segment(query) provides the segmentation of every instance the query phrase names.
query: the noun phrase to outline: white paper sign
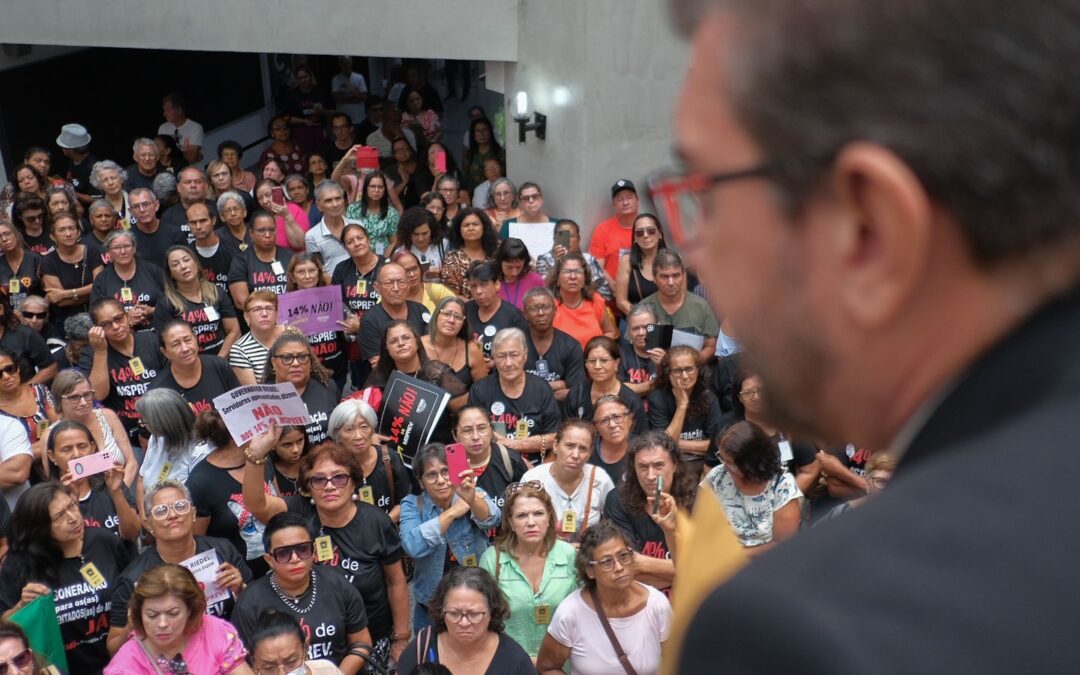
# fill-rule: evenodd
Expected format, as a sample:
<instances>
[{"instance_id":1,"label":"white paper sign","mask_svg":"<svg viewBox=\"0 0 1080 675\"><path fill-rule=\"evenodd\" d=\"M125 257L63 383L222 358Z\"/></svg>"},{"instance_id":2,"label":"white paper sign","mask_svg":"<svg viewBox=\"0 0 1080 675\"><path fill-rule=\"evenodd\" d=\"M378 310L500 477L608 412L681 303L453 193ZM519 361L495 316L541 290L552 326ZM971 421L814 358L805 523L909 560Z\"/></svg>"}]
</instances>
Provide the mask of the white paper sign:
<instances>
[{"instance_id":1,"label":"white paper sign","mask_svg":"<svg viewBox=\"0 0 1080 675\"><path fill-rule=\"evenodd\" d=\"M704 343L704 337L696 334L678 329L673 329L671 345L673 347L684 345L691 347L695 350L700 351Z\"/></svg>"},{"instance_id":2,"label":"white paper sign","mask_svg":"<svg viewBox=\"0 0 1080 675\"><path fill-rule=\"evenodd\" d=\"M526 246L534 261L541 255L553 250L554 234L554 223L550 222L542 223L523 223L513 222L508 225L509 237L520 239Z\"/></svg>"},{"instance_id":3,"label":"white paper sign","mask_svg":"<svg viewBox=\"0 0 1080 675\"><path fill-rule=\"evenodd\" d=\"M211 605L229 598L230 594L229 590L216 584L215 579L219 565L220 565L216 551L210 550L180 562L180 564L190 570L204 592L206 598L207 612Z\"/></svg>"},{"instance_id":4,"label":"white paper sign","mask_svg":"<svg viewBox=\"0 0 1080 675\"><path fill-rule=\"evenodd\" d=\"M271 421L275 422L279 427L292 426L305 426L312 421L305 404L298 394L294 385L290 382L269 385L248 385L239 387L214 398L212 402L221 415L234 441L239 445L249 442L254 436L267 430Z\"/></svg>"}]
</instances>

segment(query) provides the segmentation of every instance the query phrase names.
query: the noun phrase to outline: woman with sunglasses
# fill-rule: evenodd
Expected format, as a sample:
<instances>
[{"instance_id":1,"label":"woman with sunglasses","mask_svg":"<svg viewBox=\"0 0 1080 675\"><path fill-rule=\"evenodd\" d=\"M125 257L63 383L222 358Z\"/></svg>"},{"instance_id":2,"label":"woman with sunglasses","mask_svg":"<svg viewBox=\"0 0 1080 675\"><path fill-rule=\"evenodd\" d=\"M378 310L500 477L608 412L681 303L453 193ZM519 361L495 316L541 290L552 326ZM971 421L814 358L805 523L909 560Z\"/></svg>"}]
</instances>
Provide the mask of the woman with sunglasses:
<instances>
[{"instance_id":1,"label":"woman with sunglasses","mask_svg":"<svg viewBox=\"0 0 1080 675\"><path fill-rule=\"evenodd\" d=\"M119 576L130 560L127 551L120 539L106 529L85 527L77 498L58 482L50 481L32 486L21 498L12 516L9 553L0 572L0 610L6 619L41 595L51 594L56 605L56 616L70 671L74 673L99 673L109 660L106 644L108 617Z\"/></svg>"},{"instance_id":2,"label":"woman with sunglasses","mask_svg":"<svg viewBox=\"0 0 1080 675\"><path fill-rule=\"evenodd\" d=\"M160 330L161 351L167 362L149 386L150 390L168 389L181 395L196 413L211 409L214 398L239 386L239 380L224 357L199 352L198 339L191 324L178 319L173 319L166 322Z\"/></svg>"},{"instance_id":3,"label":"woman with sunglasses","mask_svg":"<svg viewBox=\"0 0 1080 675\"><path fill-rule=\"evenodd\" d=\"M471 339L466 312L466 304L461 298L454 296L439 301L432 313L431 319L428 324L428 334L422 337L423 350L433 359L448 365L459 381L467 388L488 375L488 370L481 346Z\"/></svg>"},{"instance_id":4,"label":"woman with sunglasses","mask_svg":"<svg viewBox=\"0 0 1080 675\"><path fill-rule=\"evenodd\" d=\"M162 335L166 324L177 319L189 324L198 338L197 344L199 353L214 354L227 360L232 344L241 336L234 305L230 297L206 278L198 257L191 249L185 246L171 246L166 253L167 274L164 287L164 299L156 305L152 319L153 327Z\"/></svg>"},{"instance_id":5,"label":"woman with sunglasses","mask_svg":"<svg viewBox=\"0 0 1080 675\"><path fill-rule=\"evenodd\" d=\"M618 263L615 293L617 307L622 314L627 314L631 307L650 295L656 293L658 289L653 277L653 264L657 251L667 247L657 218L651 214L644 213L637 216L633 223L633 241L629 253L620 257Z\"/></svg>"},{"instance_id":6,"label":"woman with sunglasses","mask_svg":"<svg viewBox=\"0 0 1080 675\"><path fill-rule=\"evenodd\" d=\"M593 419L595 403L603 396L616 396L626 404L632 415L632 433L641 433L649 429L647 416L640 397L617 377L620 365L621 353L615 340L607 336L596 336L587 341L584 350L584 364L588 380L571 388L563 404L564 416L585 419Z\"/></svg>"},{"instance_id":7,"label":"woman with sunglasses","mask_svg":"<svg viewBox=\"0 0 1080 675\"><path fill-rule=\"evenodd\" d=\"M143 504L143 525L152 537L153 543L142 551L123 571L115 583L112 608L109 614L109 629L108 646L110 653L116 654L133 630L129 618L129 605L137 584L146 572L163 565L179 565L199 554L214 551L218 562L214 578L216 584L230 592L226 597L205 606L205 612L226 620L232 614L235 600L252 577L242 555L228 540L194 534L195 512L188 489L183 483L170 480L163 480L148 488Z\"/></svg>"},{"instance_id":8,"label":"woman with sunglasses","mask_svg":"<svg viewBox=\"0 0 1080 675\"><path fill-rule=\"evenodd\" d=\"M194 533L228 540L244 557L254 577L261 577L267 570L263 554L263 526L246 508L242 495L242 482L244 474L245 456L233 440L218 410L201 412L196 421L196 437L214 450L192 469L186 482L196 511ZM272 474L268 470L264 479L264 489L272 489Z\"/></svg>"},{"instance_id":9,"label":"woman with sunglasses","mask_svg":"<svg viewBox=\"0 0 1080 675\"><path fill-rule=\"evenodd\" d=\"M275 245L276 226L272 215L263 211L255 211L251 221L251 231L252 245L237 255L232 261L228 276L230 295L236 307L244 307L246 299L250 293L261 290L268 291L280 295L287 291L287 269L293 255L293 250Z\"/></svg>"},{"instance_id":10,"label":"woman with sunglasses","mask_svg":"<svg viewBox=\"0 0 1080 675\"><path fill-rule=\"evenodd\" d=\"M23 369L24 363L7 350L0 348L0 414L13 418L21 424L27 434L35 455L40 458L45 434L49 426L57 421L58 417L52 400L45 386L40 384L32 384L23 381Z\"/></svg>"},{"instance_id":11,"label":"woman with sunglasses","mask_svg":"<svg viewBox=\"0 0 1080 675\"><path fill-rule=\"evenodd\" d=\"M29 382L35 384L46 384L52 380L58 370L58 366L45 340L39 331L21 324L19 317L25 308L28 299L39 296L28 296L23 301L23 307L17 312L11 309L8 296L0 294L0 345L14 355L31 364L36 372ZM44 319L47 315L47 304L42 300L45 310L41 315L41 325L47 325Z\"/></svg>"},{"instance_id":12,"label":"woman with sunglasses","mask_svg":"<svg viewBox=\"0 0 1080 675\"><path fill-rule=\"evenodd\" d=\"M341 399L340 393L330 374L315 357L305 336L294 328L287 328L274 342L270 350L266 378L268 383L291 382L308 409L312 422L305 427L309 444L314 446L328 439L328 414Z\"/></svg>"},{"instance_id":13,"label":"woman with sunglasses","mask_svg":"<svg viewBox=\"0 0 1080 675\"><path fill-rule=\"evenodd\" d=\"M400 502L412 489L412 479L398 452L393 448L373 442L374 430L377 426L377 416L373 408L366 402L357 398L348 398L335 407L329 418L329 432L333 440L352 452L359 463L363 476L359 486L358 495L360 500L380 508L397 524L400 517Z\"/></svg>"},{"instance_id":14,"label":"woman with sunglasses","mask_svg":"<svg viewBox=\"0 0 1080 675\"><path fill-rule=\"evenodd\" d=\"M282 432L272 423L270 429L254 438L247 449L243 492L246 505L259 520L265 523L278 514L286 511L302 516L316 535L316 561L339 569L360 593L367 613L369 629L374 648L373 660L385 666L389 658L398 658L409 638L409 591L402 564L403 551L398 532L390 518L379 508L360 499L357 493L365 479L362 468L353 452L333 442L324 443L312 449L301 461L299 483L305 496L280 497L267 495L262 484L264 464Z\"/></svg>"},{"instance_id":15,"label":"woman with sunglasses","mask_svg":"<svg viewBox=\"0 0 1080 675\"><path fill-rule=\"evenodd\" d=\"M570 594L555 611L537 660L537 670L544 675L556 675L563 672L568 660L573 673L615 673L628 672L616 654L623 651L631 668L640 675L651 675L660 671L663 648L670 634L672 615L670 603L660 591L636 580L635 553L626 540L626 535L610 522L603 521L586 533L577 552L575 567L582 588Z\"/></svg>"},{"instance_id":16,"label":"woman with sunglasses","mask_svg":"<svg viewBox=\"0 0 1080 675\"><path fill-rule=\"evenodd\" d=\"M101 258L93 253L88 246L79 242L81 233L79 221L64 214L50 221L49 230L57 248L43 257L41 271L45 296L52 309L51 320L58 329L62 329L64 320L73 315L87 310L93 281L103 268Z\"/></svg>"},{"instance_id":17,"label":"woman with sunglasses","mask_svg":"<svg viewBox=\"0 0 1080 675\"><path fill-rule=\"evenodd\" d=\"M41 257L36 253L25 248L22 235L18 228L8 222L0 221L0 252L3 256L0 260L0 295L6 296L12 308L18 309L23 299L28 295L42 295L44 291L41 284Z\"/></svg>"},{"instance_id":18,"label":"woman with sunglasses","mask_svg":"<svg viewBox=\"0 0 1080 675\"><path fill-rule=\"evenodd\" d=\"M132 326L138 329L149 328L156 306L163 301L164 280L162 271L154 264L142 261L138 256L135 236L128 230L114 230L106 238L104 245L111 261L94 280L90 296L91 305L104 298L112 298L119 302L130 319Z\"/></svg>"},{"instance_id":19,"label":"woman with sunglasses","mask_svg":"<svg viewBox=\"0 0 1080 675\"><path fill-rule=\"evenodd\" d=\"M605 335L614 339L619 338L619 332L603 297L594 290L592 273L585 258L578 252L570 252L558 259L548 276L547 286L556 296L556 310L553 326L577 339L584 349L590 339L599 335Z\"/></svg>"},{"instance_id":20,"label":"woman with sunglasses","mask_svg":"<svg viewBox=\"0 0 1080 675\"><path fill-rule=\"evenodd\" d=\"M414 606L413 623L415 629L432 625L433 614L429 605L435 596L435 588L446 571L457 566L475 567L488 545L487 530L497 525L502 513L489 495L477 489L475 471L467 469L451 480L444 444L431 442L419 451L413 461L413 472L422 489L420 495L408 495L402 503L400 530L405 551L415 562L413 585Z\"/></svg>"},{"instance_id":21,"label":"woman with sunglasses","mask_svg":"<svg viewBox=\"0 0 1080 675\"><path fill-rule=\"evenodd\" d=\"M0 675L60 675L60 671L54 666L47 665L46 660L43 656L35 653L30 646L29 641L21 626L12 622L0 620Z\"/></svg>"},{"instance_id":22,"label":"woman with sunglasses","mask_svg":"<svg viewBox=\"0 0 1080 675\"><path fill-rule=\"evenodd\" d=\"M43 297L35 295L29 295L24 298L16 315L21 324L41 337L49 350L56 350L63 347L65 343L62 327L58 328L55 323L50 320L49 302Z\"/></svg>"},{"instance_id":23,"label":"woman with sunglasses","mask_svg":"<svg viewBox=\"0 0 1080 675\"><path fill-rule=\"evenodd\" d=\"M106 675L187 675L197 673L201 675L254 675L246 660L247 653L233 625L227 621L205 612L207 604L202 585L187 568L177 564L165 564L145 572L138 580L131 598L130 620L135 629L135 636L121 647L104 671Z\"/></svg>"},{"instance_id":24,"label":"woman with sunglasses","mask_svg":"<svg viewBox=\"0 0 1080 675\"><path fill-rule=\"evenodd\" d=\"M510 614L504 629L534 660L537 656L554 612L563 600L579 587L575 574L575 551L573 546L556 538L556 513L550 497L539 482L511 483L506 489L501 528L493 546L482 555L480 566L492 575L509 604Z\"/></svg>"},{"instance_id":25,"label":"woman with sunglasses","mask_svg":"<svg viewBox=\"0 0 1080 675\"><path fill-rule=\"evenodd\" d=\"M237 603L231 619L244 641L255 653L259 616L267 612L278 612L302 622L310 634L306 653L329 661L340 668L341 672L352 675L362 670L369 654L371 639L364 602L358 591L344 576L324 565L316 565L315 540L308 519L296 513L283 512L276 515L267 522L264 535L265 563L271 572L247 588ZM293 673L304 665L303 658L294 666Z\"/></svg>"},{"instance_id":26,"label":"woman with sunglasses","mask_svg":"<svg viewBox=\"0 0 1080 675\"><path fill-rule=\"evenodd\" d=\"M95 447L108 452L116 464L121 467L125 485L129 487L134 486L139 466L135 458L126 432L118 416L111 409L95 407L96 394L89 380L80 370L68 369L59 373L52 383L51 392L53 401L58 404L58 421L73 421L84 426L91 432Z\"/></svg>"},{"instance_id":27,"label":"woman with sunglasses","mask_svg":"<svg viewBox=\"0 0 1080 675\"><path fill-rule=\"evenodd\" d=\"M721 428L721 414L718 401L707 385L706 374L698 363L698 352L690 346L682 345L669 349L659 363L653 390L647 397L649 427L664 430L678 445L682 460L692 464L699 473L703 470L706 455L714 453L714 441Z\"/></svg>"},{"instance_id":28,"label":"woman with sunglasses","mask_svg":"<svg viewBox=\"0 0 1080 675\"><path fill-rule=\"evenodd\" d=\"M44 201L35 195L17 194L11 214L11 222L20 228L27 249L36 253L43 258L55 249L55 241L51 239L50 234L46 227L48 221L55 216L48 215ZM56 218L64 217L73 218L72 214L62 213L57 213Z\"/></svg>"},{"instance_id":29,"label":"woman with sunglasses","mask_svg":"<svg viewBox=\"0 0 1080 675\"><path fill-rule=\"evenodd\" d=\"M63 420L50 428L46 444L45 463L45 475L60 481L78 500L86 527L99 527L110 531L128 544L129 550L134 551L134 545L141 531L140 517L136 509L135 495L124 483L124 470L119 464L97 477L80 477L72 470L71 461L84 458L98 452L100 447L88 428L78 421Z\"/></svg>"}]
</instances>

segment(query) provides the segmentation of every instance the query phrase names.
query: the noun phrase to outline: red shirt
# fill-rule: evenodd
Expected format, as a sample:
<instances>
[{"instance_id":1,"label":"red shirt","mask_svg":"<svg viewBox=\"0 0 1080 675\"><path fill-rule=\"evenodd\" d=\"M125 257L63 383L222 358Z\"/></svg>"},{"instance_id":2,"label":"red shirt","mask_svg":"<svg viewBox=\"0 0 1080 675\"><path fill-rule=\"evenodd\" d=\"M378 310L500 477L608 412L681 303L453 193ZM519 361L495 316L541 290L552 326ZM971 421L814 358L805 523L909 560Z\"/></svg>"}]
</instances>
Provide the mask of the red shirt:
<instances>
[{"instance_id":1,"label":"red shirt","mask_svg":"<svg viewBox=\"0 0 1080 675\"><path fill-rule=\"evenodd\" d=\"M598 259L604 259L604 270L614 279L617 275L618 263L621 254L629 252L633 239L633 227L625 228L621 226L616 218L613 217L598 224L593 231L588 252Z\"/></svg>"}]
</instances>

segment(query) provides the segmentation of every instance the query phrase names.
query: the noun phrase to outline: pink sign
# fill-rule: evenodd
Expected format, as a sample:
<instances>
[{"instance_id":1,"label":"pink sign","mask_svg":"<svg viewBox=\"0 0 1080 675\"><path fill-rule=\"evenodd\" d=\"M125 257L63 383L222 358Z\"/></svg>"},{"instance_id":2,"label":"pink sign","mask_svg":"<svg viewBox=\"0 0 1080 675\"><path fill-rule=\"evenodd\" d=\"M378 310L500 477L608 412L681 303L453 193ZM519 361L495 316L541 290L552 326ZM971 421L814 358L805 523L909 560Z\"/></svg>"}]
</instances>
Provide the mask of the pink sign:
<instances>
[{"instance_id":1,"label":"pink sign","mask_svg":"<svg viewBox=\"0 0 1080 675\"><path fill-rule=\"evenodd\" d=\"M279 322L296 327L306 336L341 330L339 322L344 320L341 286L334 285L290 292L280 295L278 299L278 312Z\"/></svg>"}]
</instances>

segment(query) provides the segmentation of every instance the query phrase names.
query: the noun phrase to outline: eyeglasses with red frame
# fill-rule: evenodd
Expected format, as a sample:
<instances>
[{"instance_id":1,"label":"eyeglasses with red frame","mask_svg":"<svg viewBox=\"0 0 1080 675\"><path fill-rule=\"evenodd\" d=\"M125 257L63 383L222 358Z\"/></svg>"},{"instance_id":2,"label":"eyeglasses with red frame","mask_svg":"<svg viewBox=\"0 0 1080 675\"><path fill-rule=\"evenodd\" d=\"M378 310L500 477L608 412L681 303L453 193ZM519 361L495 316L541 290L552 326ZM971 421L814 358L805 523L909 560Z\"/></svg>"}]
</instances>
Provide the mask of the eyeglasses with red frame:
<instances>
[{"instance_id":1,"label":"eyeglasses with red frame","mask_svg":"<svg viewBox=\"0 0 1080 675\"><path fill-rule=\"evenodd\" d=\"M671 171L659 172L647 178L647 191L658 212L660 219L667 227L675 244L681 247L694 239L701 215L701 205L706 192L720 184L746 179L768 177L775 171L771 164L761 164L747 168L724 173L690 173Z\"/></svg>"}]
</instances>

